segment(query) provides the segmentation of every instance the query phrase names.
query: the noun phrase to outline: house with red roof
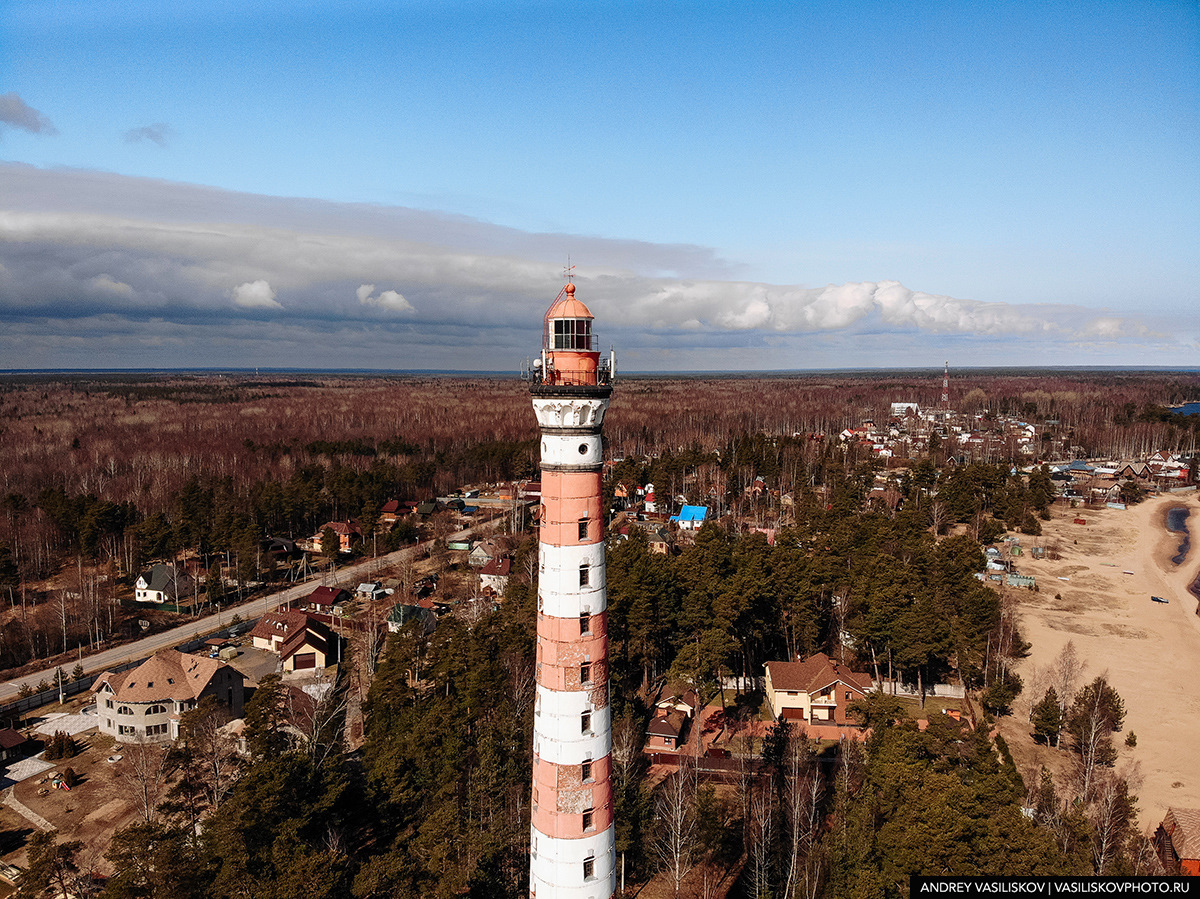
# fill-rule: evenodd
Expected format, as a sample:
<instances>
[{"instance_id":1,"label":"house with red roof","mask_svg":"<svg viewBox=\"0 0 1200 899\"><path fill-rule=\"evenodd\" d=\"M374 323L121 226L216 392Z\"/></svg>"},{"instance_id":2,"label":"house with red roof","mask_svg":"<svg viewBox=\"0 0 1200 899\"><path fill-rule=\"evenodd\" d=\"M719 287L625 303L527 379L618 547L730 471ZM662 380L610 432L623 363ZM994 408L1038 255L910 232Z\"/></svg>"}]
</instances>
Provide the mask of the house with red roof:
<instances>
[{"instance_id":1,"label":"house with red roof","mask_svg":"<svg viewBox=\"0 0 1200 899\"><path fill-rule=\"evenodd\" d=\"M21 758L28 739L20 732L10 727L0 728L0 763L5 764Z\"/></svg>"},{"instance_id":2,"label":"house with red roof","mask_svg":"<svg viewBox=\"0 0 1200 899\"><path fill-rule=\"evenodd\" d=\"M774 716L815 724L852 725L856 723L848 714L850 704L864 697L872 688L872 680L869 674L852 671L846 666L832 660L824 653L818 653L802 661L795 662L775 661L766 663L766 693Z\"/></svg>"},{"instance_id":3,"label":"house with red roof","mask_svg":"<svg viewBox=\"0 0 1200 899\"><path fill-rule=\"evenodd\" d=\"M325 522L311 539L310 544L317 550L321 549L322 536L326 529L330 529L337 535L339 542L339 552L348 553L352 551L354 543L362 539L363 533L361 528L357 521L353 520Z\"/></svg>"},{"instance_id":4,"label":"house with red roof","mask_svg":"<svg viewBox=\"0 0 1200 899\"><path fill-rule=\"evenodd\" d=\"M283 671L294 671L324 668L330 664L337 648L337 637L327 625L302 611L283 611L264 614L250 632L254 648L267 650L279 655Z\"/></svg>"},{"instance_id":5,"label":"house with red roof","mask_svg":"<svg viewBox=\"0 0 1200 899\"><path fill-rule=\"evenodd\" d=\"M1200 809L1169 807L1163 820L1157 828L1154 838L1155 847L1166 873L1172 876L1200 876Z\"/></svg>"},{"instance_id":6,"label":"house with red roof","mask_svg":"<svg viewBox=\"0 0 1200 899\"><path fill-rule=\"evenodd\" d=\"M497 556L488 561L480 570L481 587L485 590L489 589L496 594L503 594L507 586L512 566L512 559L502 556Z\"/></svg>"},{"instance_id":7,"label":"house with red roof","mask_svg":"<svg viewBox=\"0 0 1200 899\"><path fill-rule=\"evenodd\" d=\"M135 668L122 672L102 672L92 686L100 731L113 737L120 742L170 742L179 736L179 718L186 712L196 707L204 697L213 696L227 707L232 717L242 717L244 700L244 675L220 660L182 653L172 649L163 649Z\"/></svg>"},{"instance_id":8,"label":"house with red roof","mask_svg":"<svg viewBox=\"0 0 1200 899\"><path fill-rule=\"evenodd\" d=\"M327 586L319 586L303 600L303 605L306 610L314 613L329 616L336 614L338 609L353 598L346 589Z\"/></svg>"}]
</instances>

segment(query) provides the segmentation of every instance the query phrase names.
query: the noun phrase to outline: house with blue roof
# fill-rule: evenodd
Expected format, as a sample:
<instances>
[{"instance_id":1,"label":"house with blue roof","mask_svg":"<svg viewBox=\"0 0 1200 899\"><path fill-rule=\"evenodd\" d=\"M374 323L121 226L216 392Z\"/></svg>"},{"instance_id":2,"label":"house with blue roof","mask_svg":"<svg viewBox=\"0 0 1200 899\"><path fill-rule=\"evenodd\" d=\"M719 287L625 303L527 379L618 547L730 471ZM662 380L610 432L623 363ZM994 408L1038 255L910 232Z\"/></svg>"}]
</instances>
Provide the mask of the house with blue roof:
<instances>
[{"instance_id":1,"label":"house with blue roof","mask_svg":"<svg viewBox=\"0 0 1200 899\"><path fill-rule=\"evenodd\" d=\"M678 514L670 517L669 521L677 523L681 529L695 530L701 527L708 515L708 507L703 506L683 505Z\"/></svg>"}]
</instances>

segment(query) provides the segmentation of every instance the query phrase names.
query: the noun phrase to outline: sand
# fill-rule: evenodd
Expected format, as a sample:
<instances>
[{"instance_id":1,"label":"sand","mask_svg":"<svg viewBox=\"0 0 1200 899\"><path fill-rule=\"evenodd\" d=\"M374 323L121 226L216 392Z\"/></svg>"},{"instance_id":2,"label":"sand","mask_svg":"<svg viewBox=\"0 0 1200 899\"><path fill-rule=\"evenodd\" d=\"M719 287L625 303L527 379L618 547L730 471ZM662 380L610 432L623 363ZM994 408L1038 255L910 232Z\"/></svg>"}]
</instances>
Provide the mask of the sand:
<instances>
[{"instance_id":1,"label":"sand","mask_svg":"<svg viewBox=\"0 0 1200 899\"><path fill-rule=\"evenodd\" d=\"M1127 712L1124 731L1115 737L1121 753L1117 768L1135 763L1142 779L1136 790L1143 830L1158 823L1169 806L1200 807L1200 618L1195 597L1187 589L1200 571L1200 499L1193 493L1153 498L1124 511L1107 509L1069 510L1057 505L1040 538L1021 537L1023 554L1014 560L1021 573L1035 575L1039 591L1009 588L1004 592L1018 603L1024 638L1032 643L1031 653L1017 668L1028 686L1037 685L1037 670L1049 667L1069 639L1087 665L1080 685L1102 673L1123 698ZM1191 548L1183 564L1172 564L1182 536L1166 531L1166 511L1173 506L1187 506ZM1020 699L1005 731L1014 727L1027 733L1027 706ZM1034 560L1028 549L1038 544L1061 552L1061 559ZM1048 750L1031 751L1028 736L1017 758L1046 759ZM1124 735L1133 730L1138 744L1131 749L1124 746ZM1151 602L1151 594L1169 599L1168 605ZM1042 684L1037 695L1024 697L1036 701L1046 689ZM1074 524L1076 516L1087 520L1085 525Z\"/></svg>"}]
</instances>

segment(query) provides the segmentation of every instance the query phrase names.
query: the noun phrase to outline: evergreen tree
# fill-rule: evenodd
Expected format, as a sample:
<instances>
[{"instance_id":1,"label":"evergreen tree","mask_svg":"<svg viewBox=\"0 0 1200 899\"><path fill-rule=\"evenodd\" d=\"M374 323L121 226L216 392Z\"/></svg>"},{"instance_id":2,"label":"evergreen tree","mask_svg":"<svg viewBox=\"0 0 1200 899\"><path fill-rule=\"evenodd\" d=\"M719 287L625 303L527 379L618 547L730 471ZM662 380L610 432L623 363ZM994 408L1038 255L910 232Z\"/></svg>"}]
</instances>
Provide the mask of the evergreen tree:
<instances>
[{"instance_id":1,"label":"evergreen tree","mask_svg":"<svg viewBox=\"0 0 1200 899\"><path fill-rule=\"evenodd\" d=\"M1032 720L1035 741L1057 746L1063 722L1063 715L1056 690L1051 686L1047 690L1043 698L1032 709Z\"/></svg>"}]
</instances>

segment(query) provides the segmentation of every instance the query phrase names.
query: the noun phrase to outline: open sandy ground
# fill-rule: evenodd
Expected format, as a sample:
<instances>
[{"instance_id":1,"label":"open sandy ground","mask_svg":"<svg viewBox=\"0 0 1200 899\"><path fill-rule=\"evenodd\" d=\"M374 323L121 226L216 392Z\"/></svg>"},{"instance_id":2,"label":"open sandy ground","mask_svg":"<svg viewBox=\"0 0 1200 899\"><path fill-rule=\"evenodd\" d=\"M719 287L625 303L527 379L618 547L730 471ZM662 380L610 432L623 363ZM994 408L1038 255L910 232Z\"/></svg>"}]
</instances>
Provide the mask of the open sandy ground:
<instances>
[{"instance_id":1,"label":"open sandy ground","mask_svg":"<svg viewBox=\"0 0 1200 899\"><path fill-rule=\"evenodd\" d=\"M1152 498L1125 511L1105 509L1069 510L1057 505L1040 538L1022 537L1023 550L1038 544L1059 550L1062 558L1036 560L1025 554L1014 560L1022 573L1036 576L1039 591L1006 588L1019 605L1024 637L1032 643L1031 653L1018 668L1029 691L1004 729L1023 730L1020 757L1040 763L1051 750L1033 751L1027 724L1028 702L1041 698L1046 684L1038 684L1037 670L1049 667L1069 639L1087 665L1079 686L1104 673L1124 700L1127 713L1124 730L1114 741L1120 749L1119 766L1136 761L1143 779L1137 790L1142 829L1151 828L1161 820L1167 806L1200 807L1200 625L1196 599L1187 589L1200 571L1200 500L1195 493ZM1182 538L1166 530L1166 511L1173 506L1187 506L1192 548L1181 565L1171 563ZM1137 735L1136 748L1124 747L1124 736L1131 730ZM1168 605L1151 602L1151 594L1169 599ZM1085 518L1087 524L1074 524L1075 517Z\"/></svg>"}]
</instances>

